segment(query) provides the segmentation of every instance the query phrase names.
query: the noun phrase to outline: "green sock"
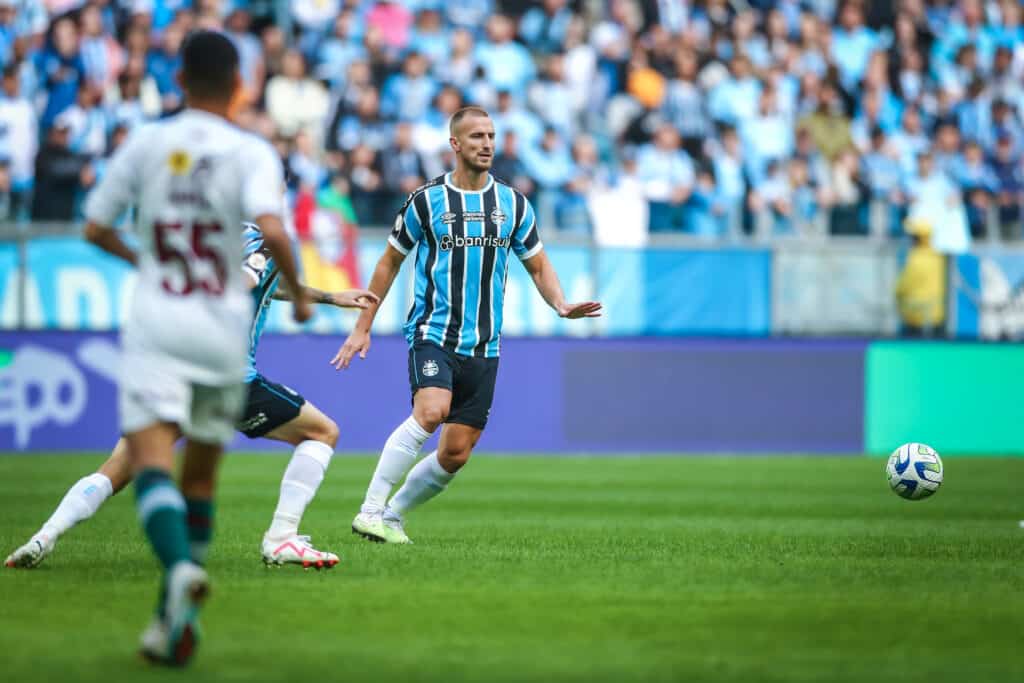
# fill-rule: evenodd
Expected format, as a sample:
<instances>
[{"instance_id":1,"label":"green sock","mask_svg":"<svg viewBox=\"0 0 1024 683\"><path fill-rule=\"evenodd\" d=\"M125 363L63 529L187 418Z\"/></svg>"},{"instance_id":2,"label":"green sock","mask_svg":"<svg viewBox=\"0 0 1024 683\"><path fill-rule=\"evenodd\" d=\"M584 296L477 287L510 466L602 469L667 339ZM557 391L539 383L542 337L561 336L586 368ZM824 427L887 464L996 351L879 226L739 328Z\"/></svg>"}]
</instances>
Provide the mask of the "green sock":
<instances>
[{"instance_id":1,"label":"green sock","mask_svg":"<svg viewBox=\"0 0 1024 683\"><path fill-rule=\"evenodd\" d=\"M179 561L186 561L191 559L185 521L185 505L182 496L172 481L169 473L158 469L147 469L139 473L135 481L137 511L146 535L155 553L166 571Z\"/></svg>"},{"instance_id":2,"label":"green sock","mask_svg":"<svg viewBox=\"0 0 1024 683\"><path fill-rule=\"evenodd\" d=\"M186 509L187 527L192 560L199 564L204 565L213 530L213 501L208 499L185 498Z\"/></svg>"}]
</instances>

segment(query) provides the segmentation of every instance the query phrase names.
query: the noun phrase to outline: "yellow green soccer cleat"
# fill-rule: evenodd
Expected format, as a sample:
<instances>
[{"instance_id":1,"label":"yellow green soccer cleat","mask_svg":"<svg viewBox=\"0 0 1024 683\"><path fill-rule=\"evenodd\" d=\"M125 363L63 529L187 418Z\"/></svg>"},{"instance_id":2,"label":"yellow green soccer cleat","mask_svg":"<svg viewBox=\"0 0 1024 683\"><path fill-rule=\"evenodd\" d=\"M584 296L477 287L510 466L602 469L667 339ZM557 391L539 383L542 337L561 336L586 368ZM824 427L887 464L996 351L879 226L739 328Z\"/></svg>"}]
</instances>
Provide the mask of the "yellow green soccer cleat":
<instances>
[{"instance_id":1,"label":"yellow green soccer cleat","mask_svg":"<svg viewBox=\"0 0 1024 683\"><path fill-rule=\"evenodd\" d=\"M397 544L412 544L411 540L404 531L403 523L402 519L391 513L386 512L382 518L383 525L385 532L386 542Z\"/></svg>"},{"instance_id":2,"label":"yellow green soccer cleat","mask_svg":"<svg viewBox=\"0 0 1024 683\"><path fill-rule=\"evenodd\" d=\"M352 523L352 532L372 542L398 544L410 544L411 542L404 532L400 521L396 523L392 520L385 521L380 513L366 513L362 512L355 517Z\"/></svg>"}]
</instances>

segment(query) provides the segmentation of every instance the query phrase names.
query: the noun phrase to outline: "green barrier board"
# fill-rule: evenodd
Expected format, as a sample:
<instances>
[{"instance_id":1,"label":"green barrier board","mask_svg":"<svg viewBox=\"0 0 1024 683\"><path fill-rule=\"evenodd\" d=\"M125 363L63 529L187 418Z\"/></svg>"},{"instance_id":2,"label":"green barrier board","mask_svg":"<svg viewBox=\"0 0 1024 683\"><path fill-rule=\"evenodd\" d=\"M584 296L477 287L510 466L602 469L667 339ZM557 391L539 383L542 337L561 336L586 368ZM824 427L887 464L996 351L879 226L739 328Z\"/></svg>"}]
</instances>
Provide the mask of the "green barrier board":
<instances>
[{"instance_id":1,"label":"green barrier board","mask_svg":"<svg viewBox=\"0 0 1024 683\"><path fill-rule=\"evenodd\" d=\"M978 344L883 342L869 345L865 366L865 448L869 454L886 455L904 442L917 441L929 444L941 453L985 455L1011 454L1024 455L1024 346L1013 344L988 345Z\"/></svg>"}]
</instances>

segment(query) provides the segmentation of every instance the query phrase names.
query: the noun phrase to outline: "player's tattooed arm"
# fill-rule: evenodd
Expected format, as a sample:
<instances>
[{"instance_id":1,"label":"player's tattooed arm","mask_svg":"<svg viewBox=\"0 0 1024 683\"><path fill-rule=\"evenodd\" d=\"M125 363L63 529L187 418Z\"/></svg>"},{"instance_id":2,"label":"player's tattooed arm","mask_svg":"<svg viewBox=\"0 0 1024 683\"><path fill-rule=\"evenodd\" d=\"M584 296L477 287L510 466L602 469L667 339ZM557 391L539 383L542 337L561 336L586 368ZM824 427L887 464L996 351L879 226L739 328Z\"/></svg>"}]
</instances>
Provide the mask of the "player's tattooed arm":
<instances>
[{"instance_id":1,"label":"player's tattooed arm","mask_svg":"<svg viewBox=\"0 0 1024 683\"><path fill-rule=\"evenodd\" d=\"M353 289L333 293L324 291L308 286L303 286L306 296L311 303L331 305L344 308L352 308L365 309L371 304L379 303L379 298L369 290ZM273 299L283 301L291 301L292 297L286 289L278 288L272 296Z\"/></svg>"},{"instance_id":2,"label":"player's tattooed arm","mask_svg":"<svg viewBox=\"0 0 1024 683\"><path fill-rule=\"evenodd\" d=\"M89 221L84 230L85 239L103 250L137 267L137 254L123 242L119 234L115 229Z\"/></svg>"}]
</instances>

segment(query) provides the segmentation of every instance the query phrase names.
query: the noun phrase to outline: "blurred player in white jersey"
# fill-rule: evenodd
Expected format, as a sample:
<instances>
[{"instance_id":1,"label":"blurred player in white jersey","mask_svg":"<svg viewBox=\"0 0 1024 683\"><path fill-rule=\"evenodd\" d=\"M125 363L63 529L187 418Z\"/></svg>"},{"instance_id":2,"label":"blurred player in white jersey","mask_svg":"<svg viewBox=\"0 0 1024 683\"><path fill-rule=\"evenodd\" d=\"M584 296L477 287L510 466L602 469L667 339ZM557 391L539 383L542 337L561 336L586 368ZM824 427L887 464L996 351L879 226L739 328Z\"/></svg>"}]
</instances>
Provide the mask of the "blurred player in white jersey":
<instances>
[{"instance_id":1,"label":"blurred player in white jersey","mask_svg":"<svg viewBox=\"0 0 1024 683\"><path fill-rule=\"evenodd\" d=\"M244 273L236 266L243 258L242 222L256 222L290 292L294 293L294 318L301 323L311 316L311 306L298 283L293 255L281 219L282 166L270 144L233 126L227 118L241 85L238 54L230 41L218 32L200 31L183 44L179 79L186 96L186 109L174 117L136 130L113 157L104 176L86 202L86 238L108 252L136 263L139 272L133 300L122 331L124 358L119 395L120 420L135 478L137 510L148 539L166 572L157 616L143 634L142 653L155 662L181 666L191 659L198 641L197 611L208 591L208 579L197 555L208 540L217 465L225 443L231 439L245 400L247 334L254 311ZM131 251L112 227L129 208L134 206L138 251ZM180 431L186 438L180 492L173 482L174 445ZM186 517L204 520L204 525L186 523Z\"/></svg>"},{"instance_id":2,"label":"blurred player in white jersey","mask_svg":"<svg viewBox=\"0 0 1024 683\"><path fill-rule=\"evenodd\" d=\"M245 231L245 259L242 269L252 284L250 294L257 310L250 324L246 407L235 428L250 438L262 438L292 444L295 448L281 480L279 499L271 523L261 542L261 554L266 564L277 566L292 564L308 568L331 568L340 561L336 554L313 547L311 537L299 533L299 523L325 476L338 439L338 427L334 421L292 389L267 379L256 368L256 352L272 300L291 301L290 293L279 288L279 270L256 225L248 224ZM58 539L72 527L96 514L107 499L121 491L131 482L133 474L126 441L123 437L116 444L109 458L94 472L78 480L66 493L53 513L31 538L7 557L5 566L15 568L35 568L54 551ZM304 291L312 302L340 307L364 309L380 300L368 290L354 289L330 293L306 286ZM191 542L202 548L211 534L209 515L193 508L188 518Z\"/></svg>"}]
</instances>

